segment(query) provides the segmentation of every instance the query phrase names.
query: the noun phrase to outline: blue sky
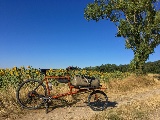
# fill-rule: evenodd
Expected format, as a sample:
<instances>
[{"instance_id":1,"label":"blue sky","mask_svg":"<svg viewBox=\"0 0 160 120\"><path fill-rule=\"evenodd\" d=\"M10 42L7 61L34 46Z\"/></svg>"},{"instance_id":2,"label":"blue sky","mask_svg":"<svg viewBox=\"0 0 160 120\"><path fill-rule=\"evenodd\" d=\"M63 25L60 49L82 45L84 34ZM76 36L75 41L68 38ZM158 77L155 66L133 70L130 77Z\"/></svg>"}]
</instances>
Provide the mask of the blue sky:
<instances>
[{"instance_id":1,"label":"blue sky","mask_svg":"<svg viewBox=\"0 0 160 120\"><path fill-rule=\"evenodd\" d=\"M125 49L125 43L123 38L116 38L115 35L117 30L113 23L105 20L97 22L93 21L89 21L85 20L84 15L84 9L88 3L93 2L93 0L0 0L0 68L11 68L15 66L19 67L24 65L25 67L29 65L35 68L65 68L69 66L77 66L82 68L91 66L95 66L105 64L128 64L133 58L133 53L131 50ZM160 60L160 45L155 49L155 53L150 56L148 61L155 61Z\"/></svg>"}]
</instances>

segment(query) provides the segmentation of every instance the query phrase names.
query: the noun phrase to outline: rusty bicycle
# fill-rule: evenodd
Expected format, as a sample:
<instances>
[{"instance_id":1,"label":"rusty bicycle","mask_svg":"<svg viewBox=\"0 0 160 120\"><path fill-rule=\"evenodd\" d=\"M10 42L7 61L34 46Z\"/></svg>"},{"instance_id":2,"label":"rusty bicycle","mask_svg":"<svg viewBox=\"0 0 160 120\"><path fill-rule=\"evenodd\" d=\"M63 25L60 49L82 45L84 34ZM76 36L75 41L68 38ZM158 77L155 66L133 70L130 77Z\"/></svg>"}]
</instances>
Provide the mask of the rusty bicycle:
<instances>
[{"instance_id":1,"label":"rusty bicycle","mask_svg":"<svg viewBox=\"0 0 160 120\"><path fill-rule=\"evenodd\" d=\"M89 78L85 76L77 76L77 80L81 79L81 78L85 80L85 85L75 85L72 81L71 77L69 75L65 76L50 76L46 75L46 74L47 69L41 69L42 74L44 74L45 76L43 80L41 80L29 79L21 83L17 89L16 94L17 101L22 108L33 109L37 109L41 107L41 106L45 106L46 110L46 113L48 113L49 103L49 101L55 100L61 97L72 95L82 92L89 91L91 92L88 97L88 106L93 110L103 110L107 108L108 101L108 97L107 96L103 90L107 88L102 87L99 83L95 85L94 83L95 79L93 78ZM52 86L49 81L51 80L49 79L53 79L63 83L67 83L69 88L69 91L66 93L59 94L55 95L51 95L51 89ZM73 79L76 79L76 75L75 78Z\"/></svg>"}]
</instances>

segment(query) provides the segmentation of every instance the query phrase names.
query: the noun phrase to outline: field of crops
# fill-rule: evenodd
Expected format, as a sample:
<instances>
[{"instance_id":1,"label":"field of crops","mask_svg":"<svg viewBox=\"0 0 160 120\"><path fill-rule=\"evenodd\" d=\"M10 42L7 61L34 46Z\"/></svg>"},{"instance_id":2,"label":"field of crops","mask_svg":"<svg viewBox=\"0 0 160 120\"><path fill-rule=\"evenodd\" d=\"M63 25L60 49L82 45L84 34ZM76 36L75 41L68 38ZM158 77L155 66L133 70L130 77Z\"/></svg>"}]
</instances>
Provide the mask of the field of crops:
<instances>
[{"instance_id":1,"label":"field of crops","mask_svg":"<svg viewBox=\"0 0 160 120\"><path fill-rule=\"evenodd\" d=\"M0 88L7 88L9 86L16 87L23 81L27 79L36 79L40 80L44 78L44 74L42 74L40 69L36 69L30 66L26 67L22 67L18 68L19 67L14 67L10 69L0 69ZM123 73L119 71L117 71L110 73L93 71L89 71L81 69L77 70L69 70L69 71L65 69L59 69L53 70L55 69L49 69L46 74L49 76L64 76L68 75L72 77L75 75L83 75L97 78L105 82L107 82L112 79L122 79L130 75L131 74L127 72Z\"/></svg>"}]
</instances>

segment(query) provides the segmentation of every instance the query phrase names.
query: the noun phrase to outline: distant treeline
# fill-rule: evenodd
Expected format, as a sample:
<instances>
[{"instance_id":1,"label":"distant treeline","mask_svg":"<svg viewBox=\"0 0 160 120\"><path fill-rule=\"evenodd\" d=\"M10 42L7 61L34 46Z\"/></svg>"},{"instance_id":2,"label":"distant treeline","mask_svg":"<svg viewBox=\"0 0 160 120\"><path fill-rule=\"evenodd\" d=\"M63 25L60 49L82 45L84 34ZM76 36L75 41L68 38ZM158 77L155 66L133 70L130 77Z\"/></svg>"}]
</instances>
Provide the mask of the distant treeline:
<instances>
[{"instance_id":1,"label":"distant treeline","mask_svg":"<svg viewBox=\"0 0 160 120\"><path fill-rule=\"evenodd\" d=\"M132 71L129 66L129 64L125 65L108 64L103 64L100 66L90 67L86 67L83 69L90 70L94 70L102 72L112 72L116 71L127 72L132 72ZM160 74L160 60L153 62L149 62L145 63L144 70L143 69L144 73L155 73Z\"/></svg>"}]
</instances>

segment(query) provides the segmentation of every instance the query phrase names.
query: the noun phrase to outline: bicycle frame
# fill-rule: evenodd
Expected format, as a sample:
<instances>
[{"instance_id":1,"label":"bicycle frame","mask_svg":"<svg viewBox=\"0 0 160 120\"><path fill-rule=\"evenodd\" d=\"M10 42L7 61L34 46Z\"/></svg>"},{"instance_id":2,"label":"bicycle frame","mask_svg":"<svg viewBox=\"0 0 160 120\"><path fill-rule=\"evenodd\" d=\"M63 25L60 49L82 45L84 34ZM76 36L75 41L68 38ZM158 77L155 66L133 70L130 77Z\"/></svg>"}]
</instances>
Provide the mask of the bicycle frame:
<instances>
[{"instance_id":1,"label":"bicycle frame","mask_svg":"<svg viewBox=\"0 0 160 120\"><path fill-rule=\"evenodd\" d=\"M80 92L84 92L90 90L94 91L96 89L92 87L77 88L71 85L70 79L71 80L70 76L59 77L57 76L45 76L45 78L41 81L44 82L45 82L48 96L49 96L53 99L55 99L66 96L76 94ZM69 92L56 95L52 95L52 97L50 93L51 90L49 88L49 84L48 86L49 80L47 79L54 79L58 80L59 79L67 79L68 81L68 85L70 90L69 91ZM96 88L99 89L107 89L105 88L99 87L101 88ZM73 89L77 89L75 90L73 92Z\"/></svg>"}]
</instances>

